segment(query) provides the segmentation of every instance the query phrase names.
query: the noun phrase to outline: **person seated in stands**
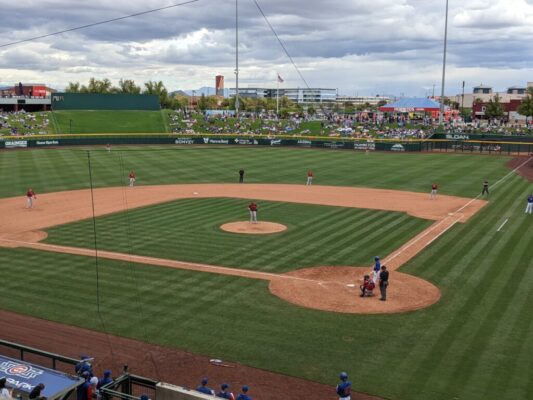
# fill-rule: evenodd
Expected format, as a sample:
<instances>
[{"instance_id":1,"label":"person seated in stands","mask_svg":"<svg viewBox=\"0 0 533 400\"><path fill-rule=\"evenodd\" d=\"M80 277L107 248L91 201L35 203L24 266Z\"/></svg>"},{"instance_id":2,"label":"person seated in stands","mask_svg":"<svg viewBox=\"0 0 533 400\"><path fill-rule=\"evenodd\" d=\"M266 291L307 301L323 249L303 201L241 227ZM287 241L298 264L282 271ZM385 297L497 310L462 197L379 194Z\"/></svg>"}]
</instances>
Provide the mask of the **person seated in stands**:
<instances>
[{"instance_id":1,"label":"person seated in stands","mask_svg":"<svg viewBox=\"0 0 533 400\"><path fill-rule=\"evenodd\" d=\"M249 387L246 385L245 384L242 388L242 393L238 395L237 400L252 400L252 398L247 394L249 390Z\"/></svg>"},{"instance_id":2,"label":"person seated in stands","mask_svg":"<svg viewBox=\"0 0 533 400\"><path fill-rule=\"evenodd\" d=\"M6 386L6 378L4 377L0 379L0 399L5 400L7 399L8 400L12 398L12 390L8 389Z\"/></svg>"},{"instance_id":3,"label":"person seated in stands","mask_svg":"<svg viewBox=\"0 0 533 400\"><path fill-rule=\"evenodd\" d=\"M82 376L84 372L88 372L90 377L94 376L93 375L92 367L91 363L92 359L90 356L85 355L81 355L81 361L76 364L75 367L75 371L78 376Z\"/></svg>"},{"instance_id":4,"label":"person seated in stands","mask_svg":"<svg viewBox=\"0 0 533 400\"><path fill-rule=\"evenodd\" d=\"M37 384L32 390L29 395L29 399L33 399L38 400L46 398L41 395L41 394L45 387L46 386L42 383Z\"/></svg>"},{"instance_id":5,"label":"person seated in stands","mask_svg":"<svg viewBox=\"0 0 533 400\"><path fill-rule=\"evenodd\" d=\"M215 394L214 390L208 387L207 386L208 382L208 378L206 377L202 379L201 384L196 389L196 391L206 394L213 395Z\"/></svg>"},{"instance_id":6,"label":"person seated in stands","mask_svg":"<svg viewBox=\"0 0 533 400\"><path fill-rule=\"evenodd\" d=\"M364 297L370 295L372 295L375 284L369 275L364 275L364 280L362 285L360 285L361 293L360 297Z\"/></svg>"}]
</instances>

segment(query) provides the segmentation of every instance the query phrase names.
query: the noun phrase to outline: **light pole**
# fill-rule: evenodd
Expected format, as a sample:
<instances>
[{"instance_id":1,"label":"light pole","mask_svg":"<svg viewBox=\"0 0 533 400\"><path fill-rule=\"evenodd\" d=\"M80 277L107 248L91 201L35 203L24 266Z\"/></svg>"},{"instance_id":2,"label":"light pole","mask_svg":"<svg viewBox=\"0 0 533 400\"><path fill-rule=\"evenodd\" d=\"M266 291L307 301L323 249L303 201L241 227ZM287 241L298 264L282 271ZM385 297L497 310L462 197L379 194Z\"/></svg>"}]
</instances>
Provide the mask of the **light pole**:
<instances>
[{"instance_id":1,"label":"light pole","mask_svg":"<svg viewBox=\"0 0 533 400\"><path fill-rule=\"evenodd\" d=\"M440 105L439 120L439 125L443 125L444 115L444 101L445 79L446 58L447 48L447 38L448 16L448 5L449 1L446 0L445 23L444 41L443 60L442 76L441 93Z\"/></svg>"},{"instance_id":2,"label":"light pole","mask_svg":"<svg viewBox=\"0 0 533 400\"><path fill-rule=\"evenodd\" d=\"M236 22L236 66L235 70L236 80L236 88L235 103L235 107L236 117L238 117L239 111L239 52L238 48L239 44L239 40L238 15L238 0L235 0Z\"/></svg>"}]
</instances>

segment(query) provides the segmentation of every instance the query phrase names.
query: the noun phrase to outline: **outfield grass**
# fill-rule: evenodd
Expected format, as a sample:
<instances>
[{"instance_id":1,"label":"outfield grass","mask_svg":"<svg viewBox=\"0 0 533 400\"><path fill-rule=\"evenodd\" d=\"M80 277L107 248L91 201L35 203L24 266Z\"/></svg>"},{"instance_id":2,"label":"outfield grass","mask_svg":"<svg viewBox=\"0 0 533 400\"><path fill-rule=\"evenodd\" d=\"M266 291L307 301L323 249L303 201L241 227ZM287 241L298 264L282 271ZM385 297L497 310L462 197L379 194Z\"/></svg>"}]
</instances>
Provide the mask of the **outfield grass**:
<instances>
[{"instance_id":1,"label":"outfield grass","mask_svg":"<svg viewBox=\"0 0 533 400\"><path fill-rule=\"evenodd\" d=\"M406 314L365 316L338 314L300 308L268 294L267 283L243 278L169 269L99 259L101 316L109 332L191 351L334 385L339 371L346 370L351 374L355 389L392 399L480 399L527 399L532 397L531 360L533 356L533 246L533 218L524 215L525 197L533 188L532 184L513 174L491 190L490 204L466 224L457 225L401 269L439 285L443 298L430 308ZM141 184L193 182L235 182L239 166L246 168L248 180L255 182L304 182L306 169L311 165L316 175L316 182L334 185L354 185L425 191L433 179L439 183L444 193L477 196L483 178L494 183L509 172L504 168L505 158L477 156L416 154L372 154L368 156L349 152L281 149L187 149L160 151L147 149L108 154L101 150L93 154L95 182L98 186L124 184L123 171L135 166ZM5 279L1 289L2 308L97 330L103 329L96 311L95 261L90 258L20 249L0 249L0 263ZM0 196L21 195L29 181L40 191L87 187L86 154L77 150L0 152ZM171 215L184 202L194 208L195 200L158 205ZM510 218L501 232L496 231L506 218ZM168 247L178 245L169 239ZM214 225L211 219L205 229Z\"/></svg>"},{"instance_id":2,"label":"outfield grass","mask_svg":"<svg viewBox=\"0 0 533 400\"><path fill-rule=\"evenodd\" d=\"M113 110L109 111L103 110L78 110L74 111L54 111L52 114L55 122L54 127L57 134L94 133L163 133L168 132L168 125L165 116L162 111L145 111L139 110L121 111Z\"/></svg>"},{"instance_id":3,"label":"outfield grass","mask_svg":"<svg viewBox=\"0 0 533 400\"><path fill-rule=\"evenodd\" d=\"M127 173L132 169L136 171L139 184L200 183L238 182L238 169L245 168L245 182L258 183L305 183L307 170L311 168L315 175L314 183L324 185L360 186L415 191L429 193L432 182L439 183L439 193L473 197L481 191L482 180L487 179L492 183L507 173L504 165L508 158L457 154L398 154L374 153L367 155L350 151L277 148L234 148L160 147L144 146L139 148L115 147L109 155L103 146L91 152L92 174L94 187L125 185ZM80 148L69 149L52 149L16 152L3 152L0 157L0 197L23 195L30 185L37 193L89 187L88 159L87 152Z\"/></svg>"},{"instance_id":4,"label":"outfield grass","mask_svg":"<svg viewBox=\"0 0 533 400\"><path fill-rule=\"evenodd\" d=\"M254 236L222 232L218 227L224 223L248 219L247 201L240 199L212 198L208 199L186 199L97 218L96 223L98 241L101 249L186 261L273 272L285 272L298 268L325 265L371 265L374 255L387 255L433 222L412 217L404 213L260 201L259 219L282 223L290 228L285 232L272 235L258 235ZM94 245L92 219L48 229L49 236L46 242L90 248Z\"/></svg>"}]
</instances>

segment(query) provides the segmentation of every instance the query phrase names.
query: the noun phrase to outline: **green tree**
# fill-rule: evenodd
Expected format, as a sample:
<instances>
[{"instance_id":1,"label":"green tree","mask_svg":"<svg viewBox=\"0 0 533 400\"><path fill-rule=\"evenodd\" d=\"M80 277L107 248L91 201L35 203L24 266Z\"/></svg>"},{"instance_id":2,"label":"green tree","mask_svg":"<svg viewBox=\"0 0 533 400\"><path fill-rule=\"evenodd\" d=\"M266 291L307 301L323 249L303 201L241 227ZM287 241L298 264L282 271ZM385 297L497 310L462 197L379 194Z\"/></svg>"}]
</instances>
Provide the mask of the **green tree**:
<instances>
[{"instance_id":1,"label":"green tree","mask_svg":"<svg viewBox=\"0 0 533 400\"><path fill-rule=\"evenodd\" d=\"M316 114L316 110L312 105L307 108L307 113L311 116L315 115Z\"/></svg>"},{"instance_id":2,"label":"green tree","mask_svg":"<svg viewBox=\"0 0 533 400\"><path fill-rule=\"evenodd\" d=\"M160 99L160 103L162 107L168 107L170 102L168 96L168 92L164 85L162 81L154 82L156 81L149 81L144 83L145 89L142 94L146 94L157 95Z\"/></svg>"},{"instance_id":3,"label":"green tree","mask_svg":"<svg viewBox=\"0 0 533 400\"><path fill-rule=\"evenodd\" d=\"M205 94L202 93L200 100L198 102L198 107L201 111L205 111L208 107L208 102L206 98Z\"/></svg>"},{"instance_id":4,"label":"green tree","mask_svg":"<svg viewBox=\"0 0 533 400\"><path fill-rule=\"evenodd\" d=\"M489 100L485 107L485 115L490 118L498 118L503 116L504 112L502 104L501 104L499 95L495 95L494 97Z\"/></svg>"},{"instance_id":5,"label":"green tree","mask_svg":"<svg viewBox=\"0 0 533 400\"><path fill-rule=\"evenodd\" d=\"M526 121L531 117L533 116L533 87L529 87L527 91L527 95L523 98L521 103L517 110L518 113L525 116L526 117Z\"/></svg>"},{"instance_id":6,"label":"green tree","mask_svg":"<svg viewBox=\"0 0 533 400\"><path fill-rule=\"evenodd\" d=\"M89 83L86 88L85 90L89 93L99 93L103 94L107 93L111 93L112 85L110 80L106 78L102 80L99 80L94 78L90 78ZM81 87L85 89L85 86Z\"/></svg>"},{"instance_id":7,"label":"green tree","mask_svg":"<svg viewBox=\"0 0 533 400\"><path fill-rule=\"evenodd\" d=\"M80 93L80 88L81 90L80 83L78 82L69 82L65 90L65 92L70 93Z\"/></svg>"},{"instance_id":8,"label":"green tree","mask_svg":"<svg viewBox=\"0 0 533 400\"><path fill-rule=\"evenodd\" d=\"M140 86L137 86L134 81L130 79L125 79L127 80L120 79L118 88L118 93L133 94L140 94L141 90Z\"/></svg>"}]
</instances>

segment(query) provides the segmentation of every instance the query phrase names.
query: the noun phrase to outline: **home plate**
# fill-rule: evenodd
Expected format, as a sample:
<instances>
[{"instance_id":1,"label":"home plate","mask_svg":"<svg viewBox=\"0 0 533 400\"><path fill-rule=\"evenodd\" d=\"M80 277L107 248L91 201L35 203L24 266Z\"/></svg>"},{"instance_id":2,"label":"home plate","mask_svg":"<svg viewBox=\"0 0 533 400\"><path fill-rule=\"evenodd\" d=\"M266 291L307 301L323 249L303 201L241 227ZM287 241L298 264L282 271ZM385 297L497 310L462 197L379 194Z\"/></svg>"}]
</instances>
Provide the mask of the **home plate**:
<instances>
[{"instance_id":1,"label":"home plate","mask_svg":"<svg viewBox=\"0 0 533 400\"><path fill-rule=\"evenodd\" d=\"M350 287L355 287L355 284L348 284L345 286Z\"/></svg>"}]
</instances>

